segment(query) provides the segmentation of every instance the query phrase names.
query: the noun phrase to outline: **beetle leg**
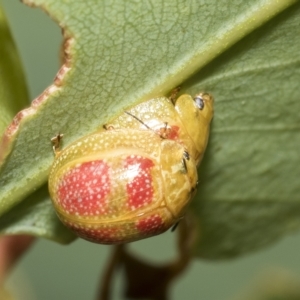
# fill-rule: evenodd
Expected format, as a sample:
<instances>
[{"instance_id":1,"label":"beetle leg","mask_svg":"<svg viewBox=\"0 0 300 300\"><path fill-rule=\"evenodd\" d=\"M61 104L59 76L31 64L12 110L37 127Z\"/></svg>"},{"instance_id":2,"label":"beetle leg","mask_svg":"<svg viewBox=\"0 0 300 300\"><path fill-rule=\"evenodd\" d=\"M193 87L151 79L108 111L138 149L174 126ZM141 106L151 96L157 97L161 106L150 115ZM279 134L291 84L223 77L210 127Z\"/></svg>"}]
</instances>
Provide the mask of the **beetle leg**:
<instances>
[{"instance_id":1,"label":"beetle leg","mask_svg":"<svg viewBox=\"0 0 300 300\"><path fill-rule=\"evenodd\" d=\"M168 122L164 122L164 127L159 128L158 133L162 139L167 139L170 131L170 128L168 126Z\"/></svg>"},{"instance_id":2,"label":"beetle leg","mask_svg":"<svg viewBox=\"0 0 300 300\"><path fill-rule=\"evenodd\" d=\"M63 134L59 133L57 135L52 138L51 137L51 141L53 145L53 151L56 156L60 151L60 147L61 141L63 137Z\"/></svg>"},{"instance_id":3,"label":"beetle leg","mask_svg":"<svg viewBox=\"0 0 300 300\"><path fill-rule=\"evenodd\" d=\"M183 216L172 226L171 231L172 232L174 232L183 218L185 217Z\"/></svg>"},{"instance_id":4,"label":"beetle leg","mask_svg":"<svg viewBox=\"0 0 300 300\"><path fill-rule=\"evenodd\" d=\"M112 130L115 128L111 125L104 124L103 127L105 130Z\"/></svg>"},{"instance_id":5,"label":"beetle leg","mask_svg":"<svg viewBox=\"0 0 300 300\"><path fill-rule=\"evenodd\" d=\"M183 170L184 173L187 173L188 169L187 171L187 166L186 161L190 160L190 156L187 150L184 150L181 162L182 162Z\"/></svg>"},{"instance_id":6,"label":"beetle leg","mask_svg":"<svg viewBox=\"0 0 300 300\"><path fill-rule=\"evenodd\" d=\"M169 100L171 100L173 104L175 104L177 96L181 88L179 87L174 88L171 92L171 95L169 96Z\"/></svg>"},{"instance_id":7,"label":"beetle leg","mask_svg":"<svg viewBox=\"0 0 300 300\"><path fill-rule=\"evenodd\" d=\"M187 160L191 159L190 158L190 157L189 153L185 150L183 154L184 158Z\"/></svg>"},{"instance_id":8,"label":"beetle leg","mask_svg":"<svg viewBox=\"0 0 300 300\"><path fill-rule=\"evenodd\" d=\"M184 173L187 173L187 169L186 158L183 156L182 160L183 170Z\"/></svg>"},{"instance_id":9,"label":"beetle leg","mask_svg":"<svg viewBox=\"0 0 300 300\"><path fill-rule=\"evenodd\" d=\"M176 222L173 226L172 225L171 232L174 232L179 224L180 221Z\"/></svg>"}]
</instances>

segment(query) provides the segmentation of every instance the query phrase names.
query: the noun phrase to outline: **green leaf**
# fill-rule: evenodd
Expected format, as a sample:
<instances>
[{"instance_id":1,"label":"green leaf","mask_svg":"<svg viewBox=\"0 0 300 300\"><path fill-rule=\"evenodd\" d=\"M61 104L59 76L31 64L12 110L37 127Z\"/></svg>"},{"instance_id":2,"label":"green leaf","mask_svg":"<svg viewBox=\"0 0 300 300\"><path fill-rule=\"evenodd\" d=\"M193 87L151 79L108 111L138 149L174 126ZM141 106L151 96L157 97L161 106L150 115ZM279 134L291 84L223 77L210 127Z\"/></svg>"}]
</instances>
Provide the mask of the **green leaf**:
<instances>
[{"instance_id":1,"label":"green leaf","mask_svg":"<svg viewBox=\"0 0 300 300\"><path fill-rule=\"evenodd\" d=\"M201 168L199 192L191 207L199 221L200 232L195 254L207 258L220 258L239 254L265 245L291 230L299 227L299 187L297 180L299 173L296 168L299 158L297 147L300 143L299 128L299 75L298 42L300 4L294 0L268 1L183 1L100 1L26 0L32 5L39 5L63 27L67 46L67 59L53 85L34 101L30 109L23 112L24 117L15 121L6 134L3 148L14 147L9 156L3 156L4 161L0 173L0 212L6 215L22 201L29 201L26 197L45 183L53 157L50 138L60 131L64 134L64 146L78 138L94 131L127 106L155 96L165 95L179 84L184 92L194 94L202 90L211 92L216 97L215 112L209 148ZM55 227L56 219L44 219L42 204L40 210L32 208L31 213L43 219L45 228ZM57 232L49 230L47 234L37 231L27 231L56 239ZM40 197L40 203L49 203L49 198ZM14 223L1 227L7 231Z\"/></svg>"},{"instance_id":2,"label":"green leaf","mask_svg":"<svg viewBox=\"0 0 300 300\"><path fill-rule=\"evenodd\" d=\"M0 218L0 231L2 234L9 235L24 233L25 234L30 234L43 237L54 240L61 243L69 243L75 239L75 235L59 222L58 222L56 214L53 208L52 204L49 200L47 185L44 186L31 195L25 200L14 207Z\"/></svg>"},{"instance_id":3,"label":"green leaf","mask_svg":"<svg viewBox=\"0 0 300 300\"><path fill-rule=\"evenodd\" d=\"M200 71L194 78L202 85L213 91L216 98L216 107L210 142L204 161L200 169L200 186L197 200L193 201L192 208L200 222L201 234L196 251L198 255L208 258L223 258L245 253L273 242L285 234L300 228L300 194L299 175L300 117L299 113L300 83L299 39L293 38L299 34L300 6L298 2L297 4L279 15L247 36ZM195 85L191 79L191 86Z\"/></svg>"},{"instance_id":4,"label":"green leaf","mask_svg":"<svg viewBox=\"0 0 300 300\"><path fill-rule=\"evenodd\" d=\"M7 126L17 112L29 104L28 96L21 63L9 30L6 19L0 6L0 41L1 45L0 50L0 137Z\"/></svg>"}]
</instances>

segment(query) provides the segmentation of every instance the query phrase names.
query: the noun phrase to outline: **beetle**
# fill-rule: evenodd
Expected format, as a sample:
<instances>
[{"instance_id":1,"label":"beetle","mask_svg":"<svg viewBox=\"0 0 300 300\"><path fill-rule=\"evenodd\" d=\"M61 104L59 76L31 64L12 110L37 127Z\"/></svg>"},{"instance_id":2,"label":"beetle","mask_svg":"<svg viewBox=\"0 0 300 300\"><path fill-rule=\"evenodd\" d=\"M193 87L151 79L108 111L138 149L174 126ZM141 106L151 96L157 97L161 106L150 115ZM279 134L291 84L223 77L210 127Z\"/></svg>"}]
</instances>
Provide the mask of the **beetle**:
<instances>
[{"instance_id":1,"label":"beetle","mask_svg":"<svg viewBox=\"0 0 300 300\"><path fill-rule=\"evenodd\" d=\"M64 149L60 150L61 133L52 139L55 158L49 174L49 192L55 209L60 220L80 237L95 243L108 244L117 244L130 242L162 233L180 221L184 216L187 208L196 190L197 184L197 168L203 156L208 140L210 122L213 115L213 97L207 93L199 93L194 98L189 95L183 95L178 98L157 97L143 102L129 108L96 132L83 137L72 143Z\"/></svg>"}]
</instances>

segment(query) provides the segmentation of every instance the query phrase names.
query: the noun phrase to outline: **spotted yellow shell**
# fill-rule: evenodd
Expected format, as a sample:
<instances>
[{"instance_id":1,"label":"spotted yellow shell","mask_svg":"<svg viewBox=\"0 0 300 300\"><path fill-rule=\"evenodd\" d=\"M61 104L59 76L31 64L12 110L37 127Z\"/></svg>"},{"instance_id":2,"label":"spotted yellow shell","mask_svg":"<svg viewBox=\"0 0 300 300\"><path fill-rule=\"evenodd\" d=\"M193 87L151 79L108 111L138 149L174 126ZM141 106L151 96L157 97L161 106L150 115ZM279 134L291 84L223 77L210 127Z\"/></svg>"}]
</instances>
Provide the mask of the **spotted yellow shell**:
<instances>
[{"instance_id":1,"label":"spotted yellow shell","mask_svg":"<svg viewBox=\"0 0 300 300\"><path fill-rule=\"evenodd\" d=\"M175 103L167 97L154 98L130 108L106 125L106 129L86 136L76 141L61 151L57 151L49 176L49 187L50 195L57 213L62 222L79 236L90 241L103 244L113 244L130 242L162 233L175 224L183 217L190 201L196 189L197 181L197 166L202 158L207 142L213 110L213 100L209 94L200 94L193 98L187 94L179 97Z\"/></svg>"}]
</instances>

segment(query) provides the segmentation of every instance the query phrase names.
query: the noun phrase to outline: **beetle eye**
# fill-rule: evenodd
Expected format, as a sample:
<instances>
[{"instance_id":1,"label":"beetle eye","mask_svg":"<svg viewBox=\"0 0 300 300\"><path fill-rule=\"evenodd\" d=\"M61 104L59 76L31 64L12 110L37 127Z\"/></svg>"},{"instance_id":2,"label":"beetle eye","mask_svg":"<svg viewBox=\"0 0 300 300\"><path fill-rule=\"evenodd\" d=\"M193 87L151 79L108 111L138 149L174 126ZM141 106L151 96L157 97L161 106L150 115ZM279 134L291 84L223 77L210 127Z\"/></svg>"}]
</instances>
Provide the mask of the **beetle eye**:
<instances>
[{"instance_id":1,"label":"beetle eye","mask_svg":"<svg viewBox=\"0 0 300 300\"><path fill-rule=\"evenodd\" d=\"M198 109L203 110L204 106L204 101L202 95L196 95L194 99L195 103L198 108Z\"/></svg>"}]
</instances>

